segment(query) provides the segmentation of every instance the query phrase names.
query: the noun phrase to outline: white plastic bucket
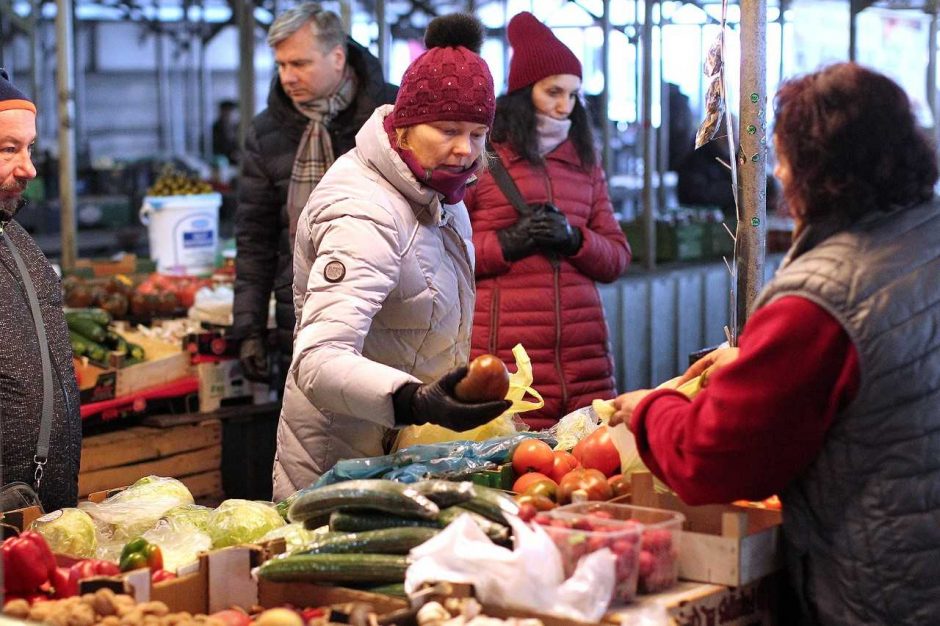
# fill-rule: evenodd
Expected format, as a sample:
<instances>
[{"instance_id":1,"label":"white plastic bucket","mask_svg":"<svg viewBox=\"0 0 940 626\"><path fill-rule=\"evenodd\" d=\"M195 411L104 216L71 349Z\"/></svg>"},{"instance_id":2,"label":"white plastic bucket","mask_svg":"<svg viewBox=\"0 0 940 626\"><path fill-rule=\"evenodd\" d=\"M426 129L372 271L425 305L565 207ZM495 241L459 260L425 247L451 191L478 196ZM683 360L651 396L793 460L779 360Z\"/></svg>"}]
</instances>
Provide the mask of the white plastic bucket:
<instances>
[{"instance_id":1,"label":"white plastic bucket","mask_svg":"<svg viewBox=\"0 0 940 626\"><path fill-rule=\"evenodd\" d=\"M214 269L219 242L218 228L219 214L222 198L220 193L165 196L146 196L139 214L141 222L148 227L150 255L157 265L157 271L161 273L195 275L211 273Z\"/></svg>"}]
</instances>

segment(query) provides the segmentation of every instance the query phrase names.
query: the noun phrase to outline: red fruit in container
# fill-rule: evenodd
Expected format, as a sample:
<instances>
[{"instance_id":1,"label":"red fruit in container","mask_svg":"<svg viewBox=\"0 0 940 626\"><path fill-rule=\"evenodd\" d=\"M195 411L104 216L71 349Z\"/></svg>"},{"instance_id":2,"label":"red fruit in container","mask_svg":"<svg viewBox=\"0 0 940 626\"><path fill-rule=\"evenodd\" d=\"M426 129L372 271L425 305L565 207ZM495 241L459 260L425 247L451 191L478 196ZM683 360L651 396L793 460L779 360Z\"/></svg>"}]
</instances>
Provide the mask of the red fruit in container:
<instances>
[{"instance_id":1,"label":"red fruit in container","mask_svg":"<svg viewBox=\"0 0 940 626\"><path fill-rule=\"evenodd\" d=\"M656 560L652 553L644 549L640 551L639 558L639 574L641 579L648 577L653 573Z\"/></svg>"}]
</instances>

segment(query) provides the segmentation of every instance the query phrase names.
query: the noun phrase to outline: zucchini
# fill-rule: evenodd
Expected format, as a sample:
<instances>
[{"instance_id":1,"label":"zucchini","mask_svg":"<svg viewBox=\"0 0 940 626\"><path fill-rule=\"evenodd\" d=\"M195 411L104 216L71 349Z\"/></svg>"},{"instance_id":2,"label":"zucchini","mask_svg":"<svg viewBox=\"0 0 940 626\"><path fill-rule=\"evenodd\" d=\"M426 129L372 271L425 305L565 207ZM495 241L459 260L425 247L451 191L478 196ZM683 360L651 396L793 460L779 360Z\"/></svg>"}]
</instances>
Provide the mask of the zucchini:
<instances>
[{"instance_id":1,"label":"zucchini","mask_svg":"<svg viewBox=\"0 0 940 626\"><path fill-rule=\"evenodd\" d=\"M139 345L135 343L130 342L126 342L127 348L127 353L130 358L136 361L141 361L145 360L145 352L143 348Z\"/></svg>"},{"instance_id":2,"label":"zucchini","mask_svg":"<svg viewBox=\"0 0 940 626\"><path fill-rule=\"evenodd\" d=\"M392 583L388 584L356 586L359 589L367 592L403 598L408 598L404 587L404 583ZM406 611L410 611L410 609L406 609Z\"/></svg>"},{"instance_id":3,"label":"zucchini","mask_svg":"<svg viewBox=\"0 0 940 626\"><path fill-rule=\"evenodd\" d=\"M476 486L476 496L460 505L465 508L477 513L491 520L508 526L506 515L517 515L519 507L513 499L501 491L480 486Z\"/></svg>"},{"instance_id":4,"label":"zucchini","mask_svg":"<svg viewBox=\"0 0 940 626\"><path fill-rule=\"evenodd\" d=\"M105 327L92 320L91 318L78 316L66 317L67 325L69 329L78 333L97 343L101 343L105 341L107 337Z\"/></svg>"},{"instance_id":5,"label":"zucchini","mask_svg":"<svg viewBox=\"0 0 940 626\"><path fill-rule=\"evenodd\" d=\"M300 494L290 507L288 516L291 521L302 521L327 515L338 510L376 510L406 517L413 517L427 519L436 519L440 509L437 505L408 485L388 480L374 479L364 479L341 482L314 489Z\"/></svg>"},{"instance_id":6,"label":"zucchini","mask_svg":"<svg viewBox=\"0 0 940 626\"><path fill-rule=\"evenodd\" d=\"M469 514L476 523L490 539L496 542L507 542L510 537L510 528L500 523L496 522L480 514L460 506L454 506L441 511L438 520L439 524L443 527L447 526L459 516L464 513Z\"/></svg>"},{"instance_id":7,"label":"zucchini","mask_svg":"<svg viewBox=\"0 0 940 626\"><path fill-rule=\"evenodd\" d=\"M440 530L432 528L410 527L390 528L352 533L333 533L315 538L302 550L293 553L296 554L357 553L388 554L407 554L413 548L425 542L437 534Z\"/></svg>"},{"instance_id":8,"label":"zucchini","mask_svg":"<svg viewBox=\"0 0 940 626\"><path fill-rule=\"evenodd\" d=\"M469 482L456 482L444 480L423 480L412 485L413 488L436 504L442 509L448 507L468 501L476 495L473 484Z\"/></svg>"},{"instance_id":9,"label":"zucchini","mask_svg":"<svg viewBox=\"0 0 940 626\"><path fill-rule=\"evenodd\" d=\"M102 363L107 363L109 352L107 348L83 335L75 331L70 329L69 334L70 341L74 353L79 356L86 356L90 359Z\"/></svg>"},{"instance_id":10,"label":"zucchini","mask_svg":"<svg viewBox=\"0 0 940 626\"><path fill-rule=\"evenodd\" d=\"M81 309L70 309L63 312L68 323L69 319L89 319L101 326L107 326L112 320L112 316L105 310L98 308L85 308Z\"/></svg>"},{"instance_id":11,"label":"zucchini","mask_svg":"<svg viewBox=\"0 0 940 626\"><path fill-rule=\"evenodd\" d=\"M106 331L106 337L103 344L110 349L124 355L128 355L128 344L125 339L112 330L108 329Z\"/></svg>"},{"instance_id":12,"label":"zucchini","mask_svg":"<svg viewBox=\"0 0 940 626\"><path fill-rule=\"evenodd\" d=\"M437 521L403 517L377 512L357 512L335 511L329 517L329 526L331 531L342 532L358 532L403 527L424 527L439 528Z\"/></svg>"},{"instance_id":13,"label":"zucchini","mask_svg":"<svg viewBox=\"0 0 940 626\"><path fill-rule=\"evenodd\" d=\"M275 582L348 583L394 583L403 582L408 565L407 557L399 555L364 554L301 554L272 559L263 564L259 569L258 574L260 578Z\"/></svg>"}]
</instances>

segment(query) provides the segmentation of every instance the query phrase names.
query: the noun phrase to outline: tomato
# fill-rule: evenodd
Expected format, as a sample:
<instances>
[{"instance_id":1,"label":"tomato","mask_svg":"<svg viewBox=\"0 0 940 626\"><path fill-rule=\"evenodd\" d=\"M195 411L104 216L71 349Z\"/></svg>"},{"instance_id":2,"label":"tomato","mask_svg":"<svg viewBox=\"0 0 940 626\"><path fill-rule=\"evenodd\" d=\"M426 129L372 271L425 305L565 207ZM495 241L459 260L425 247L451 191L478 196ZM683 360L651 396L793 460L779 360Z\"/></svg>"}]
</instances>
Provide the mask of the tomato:
<instances>
[{"instance_id":1,"label":"tomato","mask_svg":"<svg viewBox=\"0 0 940 626\"><path fill-rule=\"evenodd\" d=\"M485 354L476 358L469 364L466 376L458 382L454 389L457 399L466 402L484 402L504 399L509 389L509 373L504 363L498 358L492 355Z\"/></svg>"},{"instance_id":2,"label":"tomato","mask_svg":"<svg viewBox=\"0 0 940 626\"><path fill-rule=\"evenodd\" d=\"M606 477L599 470L579 468L571 471L564 477L559 485L557 493L557 500L559 504L565 504L570 502L575 491L582 490L586 492L588 500L610 500L612 493Z\"/></svg>"},{"instance_id":3,"label":"tomato","mask_svg":"<svg viewBox=\"0 0 940 626\"><path fill-rule=\"evenodd\" d=\"M520 507L520 508L526 504L531 504L538 511L543 511L550 510L556 507L556 503L551 499L543 495L524 494L526 495L519 496L516 500Z\"/></svg>"},{"instance_id":4,"label":"tomato","mask_svg":"<svg viewBox=\"0 0 940 626\"><path fill-rule=\"evenodd\" d=\"M612 476L620 471L620 455L610 437L607 426L601 426L581 441L575 448L575 455L585 468L599 470L606 476Z\"/></svg>"},{"instance_id":5,"label":"tomato","mask_svg":"<svg viewBox=\"0 0 940 626\"><path fill-rule=\"evenodd\" d=\"M553 480L546 475L536 472L522 474L513 484L512 491L520 494L524 493L535 484L541 482L546 481L555 484Z\"/></svg>"},{"instance_id":6,"label":"tomato","mask_svg":"<svg viewBox=\"0 0 940 626\"><path fill-rule=\"evenodd\" d=\"M570 471L580 466L579 461L569 452L562 450L557 450L553 452L554 459L552 471L548 475L558 483Z\"/></svg>"},{"instance_id":7,"label":"tomato","mask_svg":"<svg viewBox=\"0 0 940 626\"><path fill-rule=\"evenodd\" d=\"M252 622L251 617L241 610L233 609L225 609L212 614L210 617L220 621L225 626L249 626Z\"/></svg>"},{"instance_id":8,"label":"tomato","mask_svg":"<svg viewBox=\"0 0 940 626\"><path fill-rule=\"evenodd\" d=\"M548 480L539 480L527 486L523 493L524 495L543 496L555 501L556 497L558 485L554 481Z\"/></svg>"},{"instance_id":9,"label":"tomato","mask_svg":"<svg viewBox=\"0 0 940 626\"><path fill-rule=\"evenodd\" d=\"M631 494L631 482L621 474L615 474L607 479L612 491L612 497L617 497Z\"/></svg>"},{"instance_id":10,"label":"tomato","mask_svg":"<svg viewBox=\"0 0 940 626\"><path fill-rule=\"evenodd\" d=\"M547 476L553 471L554 457L551 447L546 443L537 439L526 439L517 446L512 455L512 467L516 474L520 475L530 472L538 472Z\"/></svg>"}]
</instances>

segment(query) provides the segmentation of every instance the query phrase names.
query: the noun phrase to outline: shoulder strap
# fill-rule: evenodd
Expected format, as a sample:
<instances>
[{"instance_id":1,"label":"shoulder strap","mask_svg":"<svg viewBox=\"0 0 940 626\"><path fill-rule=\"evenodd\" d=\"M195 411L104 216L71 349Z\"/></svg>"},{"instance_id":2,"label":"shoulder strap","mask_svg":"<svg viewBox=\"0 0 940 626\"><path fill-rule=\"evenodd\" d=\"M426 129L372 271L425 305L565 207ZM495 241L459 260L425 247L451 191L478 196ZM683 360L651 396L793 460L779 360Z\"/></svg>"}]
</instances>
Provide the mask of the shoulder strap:
<instances>
[{"instance_id":1,"label":"shoulder strap","mask_svg":"<svg viewBox=\"0 0 940 626\"><path fill-rule=\"evenodd\" d=\"M494 158L489 161L488 167L496 183L504 195L510 202L520 215L528 215L532 213L531 207L526 203L517 186L502 161L500 155L493 150Z\"/></svg>"},{"instance_id":2,"label":"shoulder strap","mask_svg":"<svg viewBox=\"0 0 940 626\"><path fill-rule=\"evenodd\" d=\"M48 459L54 404L50 350L39 303L34 284L26 267L14 243L5 231L1 234L13 257L23 282L30 308L39 344L43 377L43 389L42 412L39 434L34 462L36 466L34 477L34 489L38 494L43 474L43 469Z\"/></svg>"}]
</instances>

